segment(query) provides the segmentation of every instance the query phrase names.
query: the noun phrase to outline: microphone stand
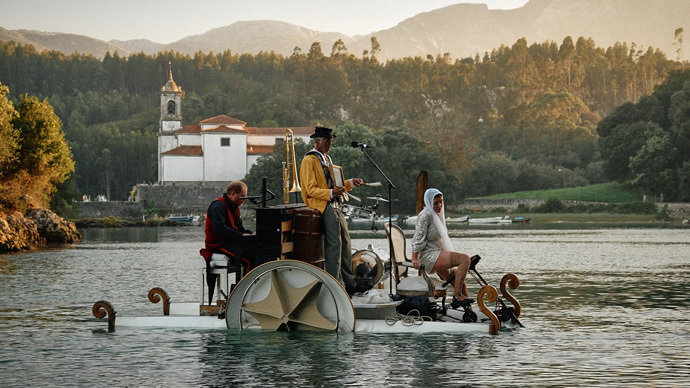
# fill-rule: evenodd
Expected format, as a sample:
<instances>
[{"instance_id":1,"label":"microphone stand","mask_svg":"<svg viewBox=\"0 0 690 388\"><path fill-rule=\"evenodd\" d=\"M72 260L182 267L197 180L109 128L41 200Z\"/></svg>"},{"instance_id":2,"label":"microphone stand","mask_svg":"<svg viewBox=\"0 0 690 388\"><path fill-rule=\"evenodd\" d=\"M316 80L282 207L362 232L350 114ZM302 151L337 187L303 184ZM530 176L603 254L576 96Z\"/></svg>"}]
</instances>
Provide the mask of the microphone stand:
<instances>
[{"instance_id":1,"label":"microphone stand","mask_svg":"<svg viewBox=\"0 0 690 388\"><path fill-rule=\"evenodd\" d=\"M390 286L390 293L391 299L393 296L393 278L394 274L393 272L395 269L395 277L398 278L398 270L397 265L393 265L394 258L393 258L392 227L392 189L398 190L395 186L391 181L376 163L365 150L363 145L359 145L359 148L383 177L386 180L388 188L388 194L389 206L388 215L389 231L388 236L389 250L389 254L391 270L389 282Z\"/></svg>"}]
</instances>

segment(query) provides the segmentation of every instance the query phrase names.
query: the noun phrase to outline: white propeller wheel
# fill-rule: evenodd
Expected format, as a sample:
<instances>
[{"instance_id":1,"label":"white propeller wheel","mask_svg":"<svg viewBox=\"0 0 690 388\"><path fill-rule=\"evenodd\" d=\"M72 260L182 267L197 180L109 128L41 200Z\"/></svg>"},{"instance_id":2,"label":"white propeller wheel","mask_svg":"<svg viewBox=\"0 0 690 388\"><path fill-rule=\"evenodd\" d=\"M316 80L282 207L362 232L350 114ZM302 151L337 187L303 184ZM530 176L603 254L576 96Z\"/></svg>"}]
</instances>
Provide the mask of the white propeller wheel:
<instances>
[{"instance_id":1,"label":"white propeller wheel","mask_svg":"<svg viewBox=\"0 0 690 388\"><path fill-rule=\"evenodd\" d=\"M226 306L226 321L228 329L247 329L279 331L300 331L317 330L349 332L354 330L355 322L354 309L348 295L339 282L326 272L308 263L294 260L276 260L262 265L253 270L238 283L229 297Z\"/></svg>"}]
</instances>

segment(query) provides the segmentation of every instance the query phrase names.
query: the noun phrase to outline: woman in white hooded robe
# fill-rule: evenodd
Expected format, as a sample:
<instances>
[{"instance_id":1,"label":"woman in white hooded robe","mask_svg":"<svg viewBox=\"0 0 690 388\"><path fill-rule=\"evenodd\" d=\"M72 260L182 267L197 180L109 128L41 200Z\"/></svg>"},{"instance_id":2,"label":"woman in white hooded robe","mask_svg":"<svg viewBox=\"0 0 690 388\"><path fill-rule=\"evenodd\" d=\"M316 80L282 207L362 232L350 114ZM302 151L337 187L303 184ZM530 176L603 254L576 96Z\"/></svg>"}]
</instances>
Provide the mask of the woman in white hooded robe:
<instances>
[{"instance_id":1,"label":"woman in white hooded robe","mask_svg":"<svg viewBox=\"0 0 690 388\"><path fill-rule=\"evenodd\" d=\"M424 198L425 207L418 215L414 236L412 240L412 265L418 269L422 266L430 273L438 273L443 280L447 280L451 274L455 274L454 285L454 299L452 305L455 308L462 306L469 306L474 300L470 298L465 281L466 276L470 266L470 258L466 254L455 252L448 235L446 226L443 199L443 194L435 188L431 188L425 191Z\"/></svg>"}]
</instances>

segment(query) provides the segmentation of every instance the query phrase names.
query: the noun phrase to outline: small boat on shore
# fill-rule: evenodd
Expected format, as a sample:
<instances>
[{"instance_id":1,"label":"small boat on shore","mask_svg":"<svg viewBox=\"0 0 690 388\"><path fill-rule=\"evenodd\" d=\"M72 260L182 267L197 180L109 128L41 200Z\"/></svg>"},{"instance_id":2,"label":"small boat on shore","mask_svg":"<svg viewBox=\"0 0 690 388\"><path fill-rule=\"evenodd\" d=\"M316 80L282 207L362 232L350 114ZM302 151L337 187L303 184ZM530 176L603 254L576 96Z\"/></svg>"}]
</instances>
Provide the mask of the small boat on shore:
<instances>
[{"instance_id":1,"label":"small boat on shore","mask_svg":"<svg viewBox=\"0 0 690 388\"><path fill-rule=\"evenodd\" d=\"M168 217L169 222L170 221L184 223L192 224L193 225L198 226L200 222L200 216L196 215L192 215L178 216L172 215Z\"/></svg>"},{"instance_id":2,"label":"small boat on shore","mask_svg":"<svg viewBox=\"0 0 690 388\"><path fill-rule=\"evenodd\" d=\"M507 215L503 217L496 217L478 218L474 218L470 217L469 219L469 223L472 224L511 224L512 222L511 217Z\"/></svg>"},{"instance_id":3,"label":"small boat on shore","mask_svg":"<svg viewBox=\"0 0 690 388\"><path fill-rule=\"evenodd\" d=\"M466 216L456 217L447 217L446 220L446 224L454 224L467 223L470 218L469 215L464 215Z\"/></svg>"},{"instance_id":4,"label":"small boat on shore","mask_svg":"<svg viewBox=\"0 0 690 388\"><path fill-rule=\"evenodd\" d=\"M467 214L466 216L454 217L446 217L446 225L454 225L463 224L467 223L470 218ZM417 220L417 215L408 217L401 221L406 226L415 228Z\"/></svg>"},{"instance_id":5,"label":"small boat on shore","mask_svg":"<svg viewBox=\"0 0 690 388\"><path fill-rule=\"evenodd\" d=\"M513 218L512 217L512 222L515 223L529 223L531 219L532 218L521 216L517 216Z\"/></svg>"}]
</instances>

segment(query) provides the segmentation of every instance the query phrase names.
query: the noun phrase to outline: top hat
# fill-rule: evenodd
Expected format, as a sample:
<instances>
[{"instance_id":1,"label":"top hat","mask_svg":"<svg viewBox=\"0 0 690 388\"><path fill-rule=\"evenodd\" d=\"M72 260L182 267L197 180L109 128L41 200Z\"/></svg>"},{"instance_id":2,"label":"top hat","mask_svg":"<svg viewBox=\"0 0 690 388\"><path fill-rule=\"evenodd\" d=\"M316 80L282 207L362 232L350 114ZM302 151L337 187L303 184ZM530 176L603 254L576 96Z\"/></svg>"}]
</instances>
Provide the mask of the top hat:
<instances>
[{"instance_id":1,"label":"top hat","mask_svg":"<svg viewBox=\"0 0 690 388\"><path fill-rule=\"evenodd\" d=\"M332 129L324 127L319 126L315 126L315 133L310 136L310 138L315 138L319 137L324 138L336 138L336 135L332 134Z\"/></svg>"}]
</instances>

